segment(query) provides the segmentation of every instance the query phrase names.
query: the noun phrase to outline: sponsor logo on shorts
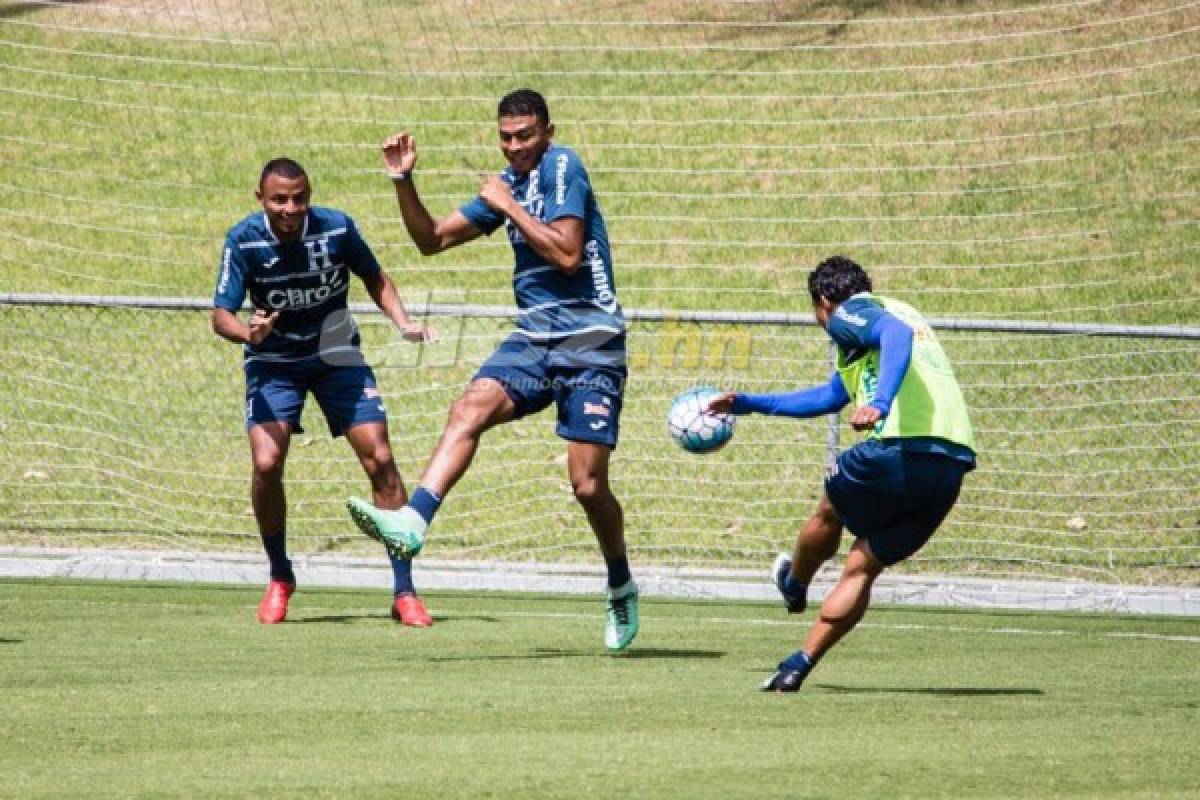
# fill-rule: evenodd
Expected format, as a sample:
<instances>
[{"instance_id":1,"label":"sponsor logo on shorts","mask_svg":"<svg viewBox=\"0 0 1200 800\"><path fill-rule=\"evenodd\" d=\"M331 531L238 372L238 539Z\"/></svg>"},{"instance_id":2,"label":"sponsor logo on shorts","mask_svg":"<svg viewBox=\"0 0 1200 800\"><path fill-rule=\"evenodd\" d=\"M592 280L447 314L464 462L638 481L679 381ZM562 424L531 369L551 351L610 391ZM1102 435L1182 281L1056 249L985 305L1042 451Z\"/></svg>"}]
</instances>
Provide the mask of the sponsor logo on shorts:
<instances>
[{"instance_id":1,"label":"sponsor logo on shorts","mask_svg":"<svg viewBox=\"0 0 1200 800\"><path fill-rule=\"evenodd\" d=\"M606 417L610 416L610 410L607 406L609 401L605 397L604 404L598 404L585 402L583 406L583 413L589 415L596 415Z\"/></svg>"},{"instance_id":2,"label":"sponsor logo on shorts","mask_svg":"<svg viewBox=\"0 0 1200 800\"><path fill-rule=\"evenodd\" d=\"M607 426L607 422L604 420L596 420L591 422L589 427L593 430L597 431L601 430Z\"/></svg>"}]
</instances>

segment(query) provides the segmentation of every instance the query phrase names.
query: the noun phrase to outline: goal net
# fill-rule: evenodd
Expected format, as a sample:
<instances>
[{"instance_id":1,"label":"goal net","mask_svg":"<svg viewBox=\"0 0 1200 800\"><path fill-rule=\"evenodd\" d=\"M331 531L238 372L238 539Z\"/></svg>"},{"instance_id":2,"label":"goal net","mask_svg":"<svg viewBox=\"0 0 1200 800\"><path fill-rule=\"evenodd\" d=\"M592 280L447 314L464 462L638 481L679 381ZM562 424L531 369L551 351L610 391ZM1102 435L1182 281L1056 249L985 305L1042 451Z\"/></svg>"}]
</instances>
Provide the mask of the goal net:
<instances>
[{"instance_id":1,"label":"goal net","mask_svg":"<svg viewBox=\"0 0 1200 800\"><path fill-rule=\"evenodd\" d=\"M828 341L809 319L805 277L819 259L842 252L868 267L879 291L915 305L936 321L972 410L982 458L943 529L902 575L1196 588L1200 583L1200 392L1197 169L1200 164L1200 4L1179 1L945 4L477 2L390 3L292 0L115 0L111 2L0 2L0 284L5 366L0 373L0 540L9 547L130 548L253 553L259 545L249 505L239 352L211 333L206 312L224 231L255 207L253 188L264 161L285 154L306 165L318 203L349 211L413 308L433 311L444 341L422 349L398 341L378 316L358 315L391 413L393 445L410 488L435 443L450 402L510 327L512 253L501 235L428 259L420 256L402 229L377 151L383 137L402 127L417 136L419 191L435 215L458 207L503 163L495 139L495 102L508 90L529 85L547 96L560 140L581 154L610 227L619 297L631 315L631 377L613 474L635 563L673 569L762 569L814 507L830 445L830 422L743 418L731 446L704 458L683 453L666 437L664 415L673 394L700 383L758 392L791 390L829 377ZM595 544L567 483L564 450L549 412L488 433L475 464L440 513L426 558L551 563L595 562ZM366 493L365 479L344 441L331 441L312 402L288 460L289 540L297 552L377 555L342 513L345 495ZM845 427L833 433L842 447L855 439Z\"/></svg>"}]
</instances>

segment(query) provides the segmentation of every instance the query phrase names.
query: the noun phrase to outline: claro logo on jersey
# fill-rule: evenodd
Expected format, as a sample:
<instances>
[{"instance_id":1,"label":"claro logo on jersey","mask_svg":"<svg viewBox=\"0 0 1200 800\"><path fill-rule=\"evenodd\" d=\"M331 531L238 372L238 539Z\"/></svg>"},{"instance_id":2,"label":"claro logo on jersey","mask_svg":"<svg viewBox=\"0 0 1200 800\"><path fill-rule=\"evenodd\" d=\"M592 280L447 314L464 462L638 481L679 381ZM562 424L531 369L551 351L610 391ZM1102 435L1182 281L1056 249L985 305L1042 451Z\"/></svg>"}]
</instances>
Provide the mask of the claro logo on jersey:
<instances>
[{"instance_id":1,"label":"claro logo on jersey","mask_svg":"<svg viewBox=\"0 0 1200 800\"><path fill-rule=\"evenodd\" d=\"M340 272L322 274L322 279L329 278L328 283L313 287L301 288L279 288L268 291L265 298L267 306L273 310L299 310L320 306L330 298L346 290L347 284Z\"/></svg>"}]
</instances>

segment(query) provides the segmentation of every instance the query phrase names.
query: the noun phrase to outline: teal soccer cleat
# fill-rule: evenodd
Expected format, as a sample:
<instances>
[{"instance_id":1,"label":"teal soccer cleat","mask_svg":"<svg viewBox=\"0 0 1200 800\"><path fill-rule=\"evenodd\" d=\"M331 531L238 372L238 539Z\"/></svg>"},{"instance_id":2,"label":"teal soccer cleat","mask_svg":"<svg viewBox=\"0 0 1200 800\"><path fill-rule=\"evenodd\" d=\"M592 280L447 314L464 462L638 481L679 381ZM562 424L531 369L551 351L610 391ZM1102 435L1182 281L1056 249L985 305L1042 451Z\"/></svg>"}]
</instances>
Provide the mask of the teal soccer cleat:
<instances>
[{"instance_id":1,"label":"teal soccer cleat","mask_svg":"<svg viewBox=\"0 0 1200 800\"><path fill-rule=\"evenodd\" d=\"M615 589L610 588L606 589L607 607L606 611L605 644L610 652L619 652L625 649L635 637L639 628L639 594L637 584L631 578L622 586Z\"/></svg>"},{"instance_id":2,"label":"teal soccer cleat","mask_svg":"<svg viewBox=\"0 0 1200 800\"><path fill-rule=\"evenodd\" d=\"M398 559L407 559L416 556L422 549L424 543L427 524L414 510L406 506L398 510L389 510L379 509L367 501L353 497L347 500L347 509L354 522L363 533L384 544L389 554Z\"/></svg>"}]
</instances>

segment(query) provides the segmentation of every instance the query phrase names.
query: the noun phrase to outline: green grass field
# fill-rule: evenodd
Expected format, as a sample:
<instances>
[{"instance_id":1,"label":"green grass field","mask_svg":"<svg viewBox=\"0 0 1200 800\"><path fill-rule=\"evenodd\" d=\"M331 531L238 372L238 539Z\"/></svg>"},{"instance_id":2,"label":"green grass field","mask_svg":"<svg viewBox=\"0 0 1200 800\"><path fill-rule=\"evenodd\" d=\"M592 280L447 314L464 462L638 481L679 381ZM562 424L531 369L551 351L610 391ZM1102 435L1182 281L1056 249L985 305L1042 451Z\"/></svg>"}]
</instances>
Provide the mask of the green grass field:
<instances>
[{"instance_id":1,"label":"green grass field","mask_svg":"<svg viewBox=\"0 0 1200 800\"><path fill-rule=\"evenodd\" d=\"M387 619L386 592L303 590L294 597L289 623L267 628L253 621L259 587L0 580L0 692L4 733L0 740L0 796L18 798L109 797L712 798L1191 798L1200 793L1196 749L1199 636L1196 619L880 608L818 668L798 696L761 695L755 686L801 637L802 622L775 605L645 600L641 637L625 656L603 653L596 598L456 593L428 597L438 623L427 631L402 628Z\"/></svg>"},{"instance_id":2,"label":"green grass field","mask_svg":"<svg viewBox=\"0 0 1200 800\"><path fill-rule=\"evenodd\" d=\"M806 312L805 277L818 258L843 251L870 268L879 288L937 317L1194 327L1200 319L1198 154L1200 6L1175 0L1046 3L907 0L651 3L549 0L535 6L456 0L224 0L0 3L0 291L204 297L212 292L223 233L254 207L253 183L264 160L287 153L310 169L318 203L348 210L404 293L417 302L511 303L511 252L502 235L426 260L403 232L376 147L402 126L419 137L418 186L436 215L457 207L502 163L494 135L495 99L522 84L546 93L563 142L581 153L610 226L618 293L627 309ZM386 592L302 590L288 624L264 629L253 620L261 587L0 580L0 797L799 798L1191 798L1200 795L1197 619L878 608L795 697L762 696L755 687L801 639L804 624L773 605L645 600L643 634L624 657L602 652L598 598L432 593L433 630L402 629L387 619ZM947 332L941 335L973 412L982 459L945 527L903 571L1191 588L1200 585L1200 397L1197 341ZM204 313L0 305L0 544L259 551L250 504L238 352L212 335ZM634 324L630 336L632 371L613 472L635 565L762 567L814 505L825 455L826 421L742 420L732 446L702 461L683 455L664 435L671 395L697 382L781 392L827 377L827 340L811 327ZM494 431L442 511L426 552L432 558L596 562L595 544L567 484L562 450L549 413ZM440 320L448 345L416 355L380 324L365 324L365 349L388 399L393 447L410 487L424 465L452 399L509 326L499 319ZM292 552L380 553L350 527L341 503L366 487L360 468L310 404L287 465Z\"/></svg>"}]
</instances>

